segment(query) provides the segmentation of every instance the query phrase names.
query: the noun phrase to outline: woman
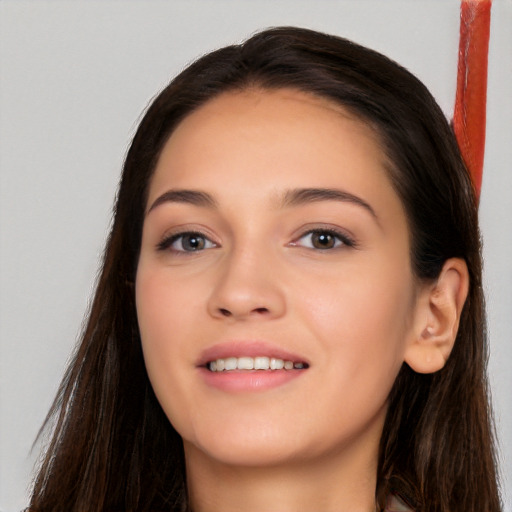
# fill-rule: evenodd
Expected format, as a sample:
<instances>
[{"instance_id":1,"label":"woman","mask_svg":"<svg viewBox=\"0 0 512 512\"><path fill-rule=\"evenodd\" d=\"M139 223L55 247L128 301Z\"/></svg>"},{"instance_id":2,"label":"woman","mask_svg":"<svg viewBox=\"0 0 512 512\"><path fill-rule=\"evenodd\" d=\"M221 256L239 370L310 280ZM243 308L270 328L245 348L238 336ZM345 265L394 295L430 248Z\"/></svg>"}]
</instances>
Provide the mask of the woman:
<instances>
[{"instance_id":1,"label":"woman","mask_svg":"<svg viewBox=\"0 0 512 512\"><path fill-rule=\"evenodd\" d=\"M430 94L416 78L388 58L343 39L297 28L280 28L258 33L243 44L213 51L184 70L152 103L140 125L127 155L101 274L80 347L66 375L52 412L58 420L35 486L30 510L323 510L495 511L500 510L485 378L486 353L479 239L474 193L450 127Z\"/></svg>"}]
</instances>

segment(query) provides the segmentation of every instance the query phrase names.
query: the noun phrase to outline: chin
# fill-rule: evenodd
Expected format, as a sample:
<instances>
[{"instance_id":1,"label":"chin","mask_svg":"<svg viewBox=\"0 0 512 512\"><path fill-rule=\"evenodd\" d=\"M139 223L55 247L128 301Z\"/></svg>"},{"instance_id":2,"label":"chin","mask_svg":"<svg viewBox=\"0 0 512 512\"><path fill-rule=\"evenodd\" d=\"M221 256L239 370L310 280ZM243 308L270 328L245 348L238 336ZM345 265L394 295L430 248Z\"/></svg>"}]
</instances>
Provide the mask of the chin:
<instances>
[{"instance_id":1,"label":"chin","mask_svg":"<svg viewBox=\"0 0 512 512\"><path fill-rule=\"evenodd\" d=\"M289 436L289 429L277 429L269 431L268 424L264 431L256 429L226 429L221 433L216 434L211 429L207 435L201 436L199 431L193 440L184 439L185 457L191 456L202 456L226 465L251 467L278 466L301 458L304 454L304 444L295 436ZM282 435L286 431L288 435Z\"/></svg>"},{"instance_id":2,"label":"chin","mask_svg":"<svg viewBox=\"0 0 512 512\"><path fill-rule=\"evenodd\" d=\"M244 446L242 447L231 444L227 446L216 446L205 449L194 445L193 450L198 450L202 452L202 456L222 465L237 467L267 468L272 467L284 466L291 463L298 462L299 458L295 451L288 451L284 450L280 447L264 445L258 443L251 446ZM187 460L189 449L185 443L185 457Z\"/></svg>"}]
</instances>

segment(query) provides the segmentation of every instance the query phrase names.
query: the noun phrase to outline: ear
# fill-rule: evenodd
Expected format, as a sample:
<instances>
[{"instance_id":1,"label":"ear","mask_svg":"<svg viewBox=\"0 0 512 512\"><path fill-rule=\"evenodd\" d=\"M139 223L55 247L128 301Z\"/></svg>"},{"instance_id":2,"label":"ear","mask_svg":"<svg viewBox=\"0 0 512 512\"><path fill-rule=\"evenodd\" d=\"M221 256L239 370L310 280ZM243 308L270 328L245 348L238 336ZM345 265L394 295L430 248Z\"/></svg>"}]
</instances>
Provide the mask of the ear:
<instances>
[{"instance_id":1,"label":"ear","mask_svg":"<svg viewBox=\"0 0 512 512\"><path fill-rule=\"evenodd\" d=\"M433 373L443 368L452 350L458 330L461 313L468 293L469 285L469 275L465 261L458 258L451 258L445 262L440 274L435 283L426 285L419 293L412 337L406 348L404 360L413 370L419 373Z\"/></svg>"}]
</instances>

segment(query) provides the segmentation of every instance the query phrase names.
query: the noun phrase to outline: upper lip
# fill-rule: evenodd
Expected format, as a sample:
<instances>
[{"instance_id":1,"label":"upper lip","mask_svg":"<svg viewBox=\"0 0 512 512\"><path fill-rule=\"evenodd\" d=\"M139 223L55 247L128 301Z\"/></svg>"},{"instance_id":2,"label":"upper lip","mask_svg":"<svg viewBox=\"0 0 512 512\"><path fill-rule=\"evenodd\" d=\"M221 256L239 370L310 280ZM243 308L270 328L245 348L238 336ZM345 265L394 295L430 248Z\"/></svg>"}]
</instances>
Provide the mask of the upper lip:
<instances>
[{"instance_id":1,"label":"upper lip","mask_svg":"<svg viewBox=\"0 0 512 512\"><path fill-rule=\"evenodd\" d=\"M203 350L198 360L197 366L201 367L212 361L219 359L224 359L228 357L252 357L265 356L286 361L299 362L307 363L309 366L309 361L301 355L293 353L274 344L264 341L249 341L235 340L215 344Z\"/></svg>"}]
</instances>

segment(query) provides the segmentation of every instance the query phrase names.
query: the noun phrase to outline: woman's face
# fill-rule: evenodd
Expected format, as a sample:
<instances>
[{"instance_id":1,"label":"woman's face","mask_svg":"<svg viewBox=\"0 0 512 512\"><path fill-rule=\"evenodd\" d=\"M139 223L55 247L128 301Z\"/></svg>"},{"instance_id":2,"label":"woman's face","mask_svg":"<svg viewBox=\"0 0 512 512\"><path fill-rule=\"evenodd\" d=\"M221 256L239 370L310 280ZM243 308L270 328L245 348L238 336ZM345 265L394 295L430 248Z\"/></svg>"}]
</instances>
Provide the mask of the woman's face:
<instances>
[{"instance_id":1,"label":"woman's face","mask_svg":"<svg viewBox=\"0 0 512 512\"><path fill-rule=\"evenodd\" d=\"M150 185L136 283L137 312L146 366L159 403L184 441L186 457L203 457L234 465L273 465L365 451L375 456L383 425L388 395L404 359L404 349L413 337L417 300L409 257L409 238L405 212L385 173L386 159L371 128L328 102L293 90L251 91L223 94L191 114L179 125L165 145Z\"/></svg>"}]
</instances>

